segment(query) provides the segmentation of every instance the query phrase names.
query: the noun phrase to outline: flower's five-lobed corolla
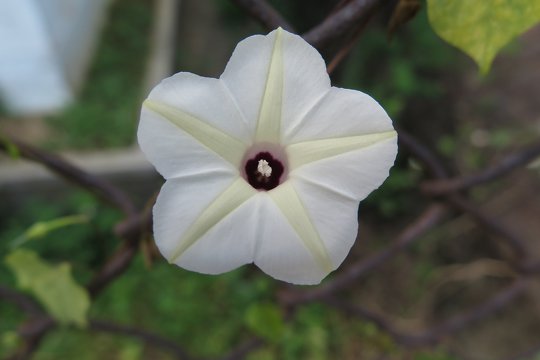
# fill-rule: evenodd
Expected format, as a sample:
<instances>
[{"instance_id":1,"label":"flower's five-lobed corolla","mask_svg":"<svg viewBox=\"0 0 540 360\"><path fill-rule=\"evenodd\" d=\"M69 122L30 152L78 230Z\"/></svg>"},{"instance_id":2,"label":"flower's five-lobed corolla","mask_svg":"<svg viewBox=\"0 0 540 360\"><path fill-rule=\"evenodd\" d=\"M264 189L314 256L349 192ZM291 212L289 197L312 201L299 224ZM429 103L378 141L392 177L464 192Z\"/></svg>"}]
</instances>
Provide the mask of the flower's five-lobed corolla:
<instances>
[{"instance_id":1,"label":"flower's five-lobed corolla","mask_svg":"<svg viewBox=\"0 0 540 360\"><path fill-rule=\"evenodd\" d=\"M273 278L297 284L316 284L341 264L356 239L358 203L383 182L397 154L396 133L387 114L372 98L362 92L332 87L322 58L317 51L297 35L278 29L265 36L252 36L239 42L220 79L206 78L188 73L179 73L163 81L155 87L143 105L138 134L141 149L166 180L154 208L154 236L158 247L167 260L189 270L210 274L223 273L252 262Z\"/></svg>"}]
</instances>

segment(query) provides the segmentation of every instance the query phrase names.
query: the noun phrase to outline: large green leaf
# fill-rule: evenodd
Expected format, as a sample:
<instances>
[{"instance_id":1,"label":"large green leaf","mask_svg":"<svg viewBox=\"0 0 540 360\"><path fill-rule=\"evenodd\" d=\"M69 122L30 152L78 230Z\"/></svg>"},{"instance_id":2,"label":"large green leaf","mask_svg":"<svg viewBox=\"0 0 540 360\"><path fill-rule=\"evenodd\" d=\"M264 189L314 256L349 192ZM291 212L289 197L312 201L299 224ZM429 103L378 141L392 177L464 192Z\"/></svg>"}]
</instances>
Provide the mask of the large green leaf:
<instances>
[{"instance_id":1,"label":"large green leaf","mask_svg":"<svg viewBox=\"0 0 540 360\"><path fill-rule=\"evenodd\" d=\"M9 254L5 259L6 264L13 272L17 278L18 286L22 289L31 292L42 304L51 316L57 320L60 324L74 324L82 327L86 325L86 317L90 304L90 299L86 290L75 282L71 274L70 264L65 263L55 265L51 265L39 257L39 255L32 251L23 249L17 249Z\"/></svg>"},{"instance_id":2,"label":"large green leaf","mask_svg":"<svg viewBox=\"0 0 540 360\"><path fill-rule=\"evenodd\" d=\"M442 38L471 56L478 64L482 73L487 73L494 58L498 51L513 38L522 33L540 21L540 0L427 0L429 20L436 33Z\"/></svg>"}]
</instances>

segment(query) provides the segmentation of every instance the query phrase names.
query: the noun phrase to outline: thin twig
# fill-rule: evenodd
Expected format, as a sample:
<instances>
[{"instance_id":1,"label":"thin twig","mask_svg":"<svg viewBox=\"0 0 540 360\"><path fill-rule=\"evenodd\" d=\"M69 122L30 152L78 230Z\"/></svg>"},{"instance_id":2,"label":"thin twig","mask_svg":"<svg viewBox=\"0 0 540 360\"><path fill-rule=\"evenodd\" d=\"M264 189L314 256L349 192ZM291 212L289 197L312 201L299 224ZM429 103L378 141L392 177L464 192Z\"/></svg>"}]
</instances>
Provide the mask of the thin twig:
<instances>
[{"instance_id":1,"label":"thin twig","mask_svg":"<svg viewBox=\"0 0 540 360\"><path fill-rule=\"evenodd\" d=\"M398 137L399 143L405 147L417 158L427 166L429 172L435 177L439 179L443 179L448 177L448 173L439 160L429 148L419 142L412 136L403 130L398 128Z\"/></svg>"},{"instance_id":2,"label":"thin twig","mask_svg":"<svg viewBox=\"0 0 540 360\"><path fill-rule=\"evenodd\" d=\"M327 70L328 74L332 74L338 66L346 57L350 52L358 40L363 31L371 18L371 16L367 16L362 19L352 35L351 35L349 40L336 54L332 59L328 65Z\"/></svg>"},{"instance_id":3,"label":"thin twig","mask_svg":"<svg viewBox=\"0 0 540 360\"><path fill-rule=\"evenodd\" d=\"M129 266L132 260L137 253L138 247L138 243L124 242L118 250L109 258L101 269L88 284L87 288L91 296L95 297L110 283L125 271Z\"/></svg>"},{"instance_id":4,"label":"thin twig","mask_svg":"<svg viewBox=\"0 0 540 360\"><path fill-rule=\"evenodd\" d=\"M42 313L40 306L34 301L29 297L15 290L11 289L4 285L0 285L0 298L6 301L10 302L18 307L23 311L30 315L34 315Z\"/></svg>"},{"instance_id":5,"label":"thin twig","mask_svg":"<svg viewBox=\"0 0 540 360\"><path fill-rule=\"evenodd\" d=\"M268 30L273 30L280 27L286 30L294 32L294 28L284 19L280 13L264 0L230 0L235 4L245 10L250 16L256 20Z\"/></svg>"},{"instance_id":6,"label":"thin twig","mask_svg":"<svg viewBox=\"0 0 540 360\"><path fill-rule=\"evenodd\" d=\"M248 354L258 348L264 344L263 340L258 338L254 337L242 343L237 347L235 348L220 360L241 360L245 358Z\"/></svg>"},{"instance_id":7,"label":"thin twig","mask_svg":"<svg viewBox=\"0 0 540 360\"><path fill-rule=\"evenodd\" d=\"M34 147L17 140L9 139L9 142L16 146L21 156L33 161L40 163L55 173L83 188L94 193L100 198L118 208L128 216L136 214L136 209L130 198L120 189L114 186L108 182L84 171L58 156ZM7 151L7 146L4 142L0 140L0 150Z\"/></svg>"},{"instance_id":8,"label":"thin twig","mask_svg":"<svg viewBox=\"0 0 540 360\"><path fill-rule=\"evenodd\" d=\"M42 315L36 318L35 318L28 322L21 325L18 330L19 335L25 339L25 341L15 354L8 360L24 360L31 359L34 352L37 349L48 332L55 327L56 323L52 318L47 315Z\"/></svg>"},{"instance_id":9,"label":"thin twig","mask_svg":"<svg viewBox=\"0 0 540 360\"><path fill-rule=\"evenodd\" d=\"M479 185L496 179L518 168L527 164L540 156L540 142L508 156L498 163L486 169L474 174L449 179L424 182L421 186L422 191L431 195L440 195L465 189Z\"/></svg>"},{"instance_id":10,"label":"thin twig","mask_svg":"<svg viewBox=\"0 0 540 360\"><path fill-rule=\"evenodd\" d=\"M330 16L318 25L303 35L304 39L315 47L320 49L332 41L346 33L355 25L369 17L376 7L386 2L387 1L375 0L353 0Z\"/></svg>"},{"instance_id":11,"label":"thin twig","mask_svg":"<svg viewBox=\"0 0 540 360\"><path fill-rule=\"evenodd\" d=\"M447 215L447 210L444 206L437 204L433 204L426 209L417 219L403 230L392 243L383 249L365 259L360 260L329 281L314 289L302 292L286 293L282 295L282 302L286 305L290 306L317 300L334 293L345 288L362 276L384 263L409 245L423 234L437 225Z\"/></svg>"},{"instance_id":12,"label":"thin twig","mask_svg":"<svg viewBox=\"0 0 540 360\"><path fill-rule=\"evenodd\" d=\"M461 211L468 214L470 216L480 225L493 234L498 236L510 246L516 257L515 263L519 266L519 265L527 255L527 249L522 239L509 228L503 225L501 222L487 214L481 209L463 196L459 195L450 195L445 198L452 206Z\"/></svg>"},{"instance_id":13,"label":"thin twig","mask_svg":"<svg viewBox=\"0 0 540 360\"><path fill-rule=\"evenodd\" d=\"M516 281L482 303L474 308L457 315L439 324L422 331L415 334L411 334L407 331L399 330L387 319L381 315L356 305L351 304L333 297L325 298L325 302L348 313L362 318L371 322L394 338L400 345L411 347L430 345L435 345L445 338L464 329L474 323L486 318L504 307L527 289L527 280L523 278L516 280Z\"/></svg>"},{"instance_id":14,"label":"thin twig","mask_svg":"<svg viewBox=\"0 0 540 360\"><path fill-rule=\"evenodd\" d=\"M138 338L148 344L167 351L173 354L179 359L191 359L187 352L174 341L167 339L162 336L146 330L99 320L91 320L89 323L89 328L94 331L106 332L121 335Z\"/></svg>"},{"instance_id":15,"label":"thin twig","mask_svg":"<svg viewBox=\"0 0 540 360\"><path fill-rule=\"evenodd\" d=\"M526 258L527 253L524 241L511 230L498 221L487 214L481 209L465 197L456 193L448 193L442 198L454 207L461 211L470 215L475 222L493 234L497 235L511 247L516 256L514 263L514 267L520 267L520 265ZM406 146L413 155L426 164L431 173L440 181L444 181L448 178L448 174L441 162L433 152L404 131L399 130L399 139L402 144Z\"/></svg>"}]
</instances>

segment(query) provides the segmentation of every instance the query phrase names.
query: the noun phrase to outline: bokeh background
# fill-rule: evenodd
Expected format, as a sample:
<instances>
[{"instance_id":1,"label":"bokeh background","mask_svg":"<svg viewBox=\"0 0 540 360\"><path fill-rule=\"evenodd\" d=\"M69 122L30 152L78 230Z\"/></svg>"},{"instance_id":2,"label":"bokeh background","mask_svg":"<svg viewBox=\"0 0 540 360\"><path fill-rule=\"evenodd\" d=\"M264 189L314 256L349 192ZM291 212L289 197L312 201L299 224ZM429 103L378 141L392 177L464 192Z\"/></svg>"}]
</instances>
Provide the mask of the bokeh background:
<instances>
[{"instance_id":1,"label":"bokeh background","mask_svg":"<svg viewBox=\"0 0 540 360\"><path fill-rule=\"evenodd\" d=\"M158 80L178 70L219 77L237 41L265 30L229 0L117 0L94 2L95 10L79 10L84 1L59 1L33 11L24 19L40 22L41 39L53 54L49 67L40 66L41 56L24 58L32 76L56 77L57 95L51 89L48 100L23 106L27 98L14 103L7 90L11 82L33 83L24 67L3 67L1 80L0 136L13 137L40 148L59 153L80 166L124 188L141 208L150 207L162 181L136 148L135 135L141 101ZM221 276L206 276L170 266L157 253L148 234L129 269L92 302L89 317L145 329L176 342L196 358L220 358L254 333L268 340L245 356L249 359L391 359L438 360L465 359L491 360L512 356L540 342L540 288L534 279L525 294L485 319L443 339L434 346L404 347L369 319L355 318L325 303L312 302L290 312L279 307L279 295L290 287L271 279L250 265ZM350 53L332 75L333 85L365 91L379 101L397 124L440 155L445 167L458 174L473 173L540 138L540 30L537 26L509 44L496 59L490 73L483 78L469 58L437 37L428 23L425 3L412 20L389 35L387 27L395 1L391 1L371 21ZM503 260L508 249L466 215L455 214L399 255L352 284L338 296L383 315L405 333L414 333L477 305L517 278L515 273ZM0 154L0 253L3 257L32 225L72 215L84 215L88 221L59 227L23 244L51 263L69 262L76 280L85 284L120 243L111 229L123 216L116 210L31 163ZM386 183L359 206L359 239L337 274L350 263L384 247L432 200L420 195L419 181L426 176L419 162L401 154ZM495 182L471 190L469 195L486 211L526 241L527 251L540 258L540 169L532 165ZM61 326L47 334L31 359L172 359L170 352L134 337ZM270 1L302 34L329 14L338 1ZM0 300L0 357L9 357L20 342L16 332L27 317L15 305ZM9 32L18 29L0 14L0 58L12 59L11 52L35 50L32 42L16 47ZM0 283L17 288L13 273L0 261ZM253 319L262 309L270 309L268 317ZM53 21L55 15L68 24L64 28ZM17 80L17 72L28 78ZM62 10L53 16L50 9ZM540 358L532 352L528 358Z\"/></svg>"}]
</instances>

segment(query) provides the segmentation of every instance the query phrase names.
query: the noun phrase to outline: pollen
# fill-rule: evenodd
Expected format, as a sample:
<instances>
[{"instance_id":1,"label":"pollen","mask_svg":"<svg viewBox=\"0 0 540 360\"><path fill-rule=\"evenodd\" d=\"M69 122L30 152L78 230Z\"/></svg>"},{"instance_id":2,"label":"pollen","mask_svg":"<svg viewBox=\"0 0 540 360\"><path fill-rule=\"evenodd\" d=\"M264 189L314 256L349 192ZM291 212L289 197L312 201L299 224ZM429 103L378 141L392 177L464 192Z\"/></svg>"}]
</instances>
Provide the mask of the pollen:
<instances>
[{"instance_id":1,"label":"pollen","mask_svg":"<svg viewBox=\"0 0 540 360\"><path fill-rule=\"evenodd\" d=\"M260 174L267 178L271 176L272 172L272 168L269 165L268 161L261 159L258 163L257 170Z\"/></svg>"}]
</instances>

